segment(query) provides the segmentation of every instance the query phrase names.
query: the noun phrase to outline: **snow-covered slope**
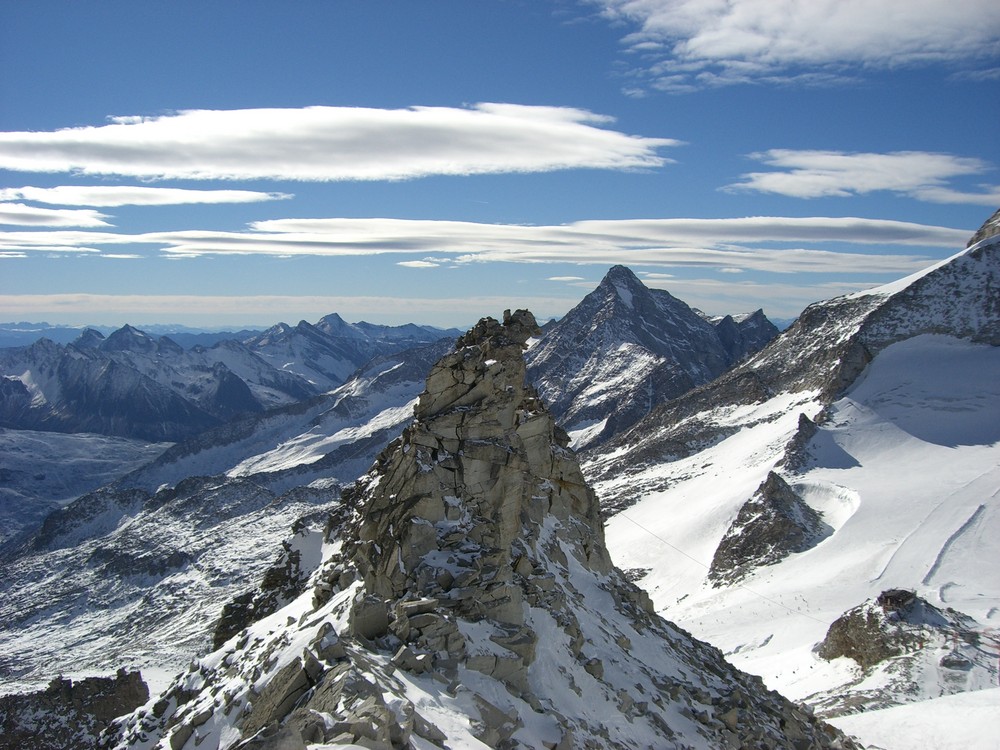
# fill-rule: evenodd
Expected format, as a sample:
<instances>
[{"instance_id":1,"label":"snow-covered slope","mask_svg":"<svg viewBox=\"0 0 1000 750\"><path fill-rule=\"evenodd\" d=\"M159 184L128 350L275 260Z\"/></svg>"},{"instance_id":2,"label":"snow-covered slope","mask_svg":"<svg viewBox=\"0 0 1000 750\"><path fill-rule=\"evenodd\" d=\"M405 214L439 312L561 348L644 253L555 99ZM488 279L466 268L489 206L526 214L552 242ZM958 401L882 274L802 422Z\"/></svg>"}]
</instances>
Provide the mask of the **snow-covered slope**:
<instances>
[{"instance_id":1,"label":"snow-covered slope","mask_svg":"<svg viewBox=\"0 0 1000 750\"><path fill-rule=\"evenodd\" d=\"M646 288L627 267L611 267L601 284L555 325L528 351L528 375L579 448L594 444L630 426L656 406L718 376L749 353L759 351L777 332L760 311L737 321L729 315L714 323L665 291Z\"/></svg>"},{"instance_id":2,"label":"snow-covered slope","mask_svg":"<svg viewBox=\"0 0 1000 750\"><path fill-rule=\"evenodd\" d=\"M0 424L10 428L50 430L64 432L86 432L156 441L173 441L196 433L219 423L219 419L167 386L93 347L60 346L43 338L29 347L0 350Z\"/></svg>"},{"instance_id":3,"label":"snow-covered slope","mask_svg":"<svg viewBox=\"0 0 1000 750\"><path fill-rule=\"evenodd\" d=\"M712 383L660 408L630 431L588 455L585 472L596 480L597 493L619 512L607 522L608 543L617 564L632 571L662 613L724 650L737 665L763 677L768 685L834 715L985 688L997 684L996 629L1000 619L1000 582L988 561L1000 558L1000 299L1000 244L988 237L936 267L892 285L811 306L797 323L758 355ZM818 514L826 530L795 550L777 550L762 540L777 521L759 508L773 472L802 504ZM884 655L873 663L844 656L826 660L816 649L845 635L831 624L855 612L852 637ZM723 539L742 536L745 569L732 580L709 576ZM879 596L894 589L914 593L917 609L895 610L878 604ZM755 500L758 522L747 522Z\"/></svg>"},{"instance_id":4,"label":"snow-covered slope","mask_svg":"<svg viewBox=\"0 0 1000 750\"><path fill-rule=\"evenodd\" d=\"M156 461L124 478L118 486L143 488L152 491L164 485L172 486L190 476L223 475L234 477L254 477L254 481L280 491L322 479L327 485L348 484L365 471L386 441L412 419L413 405L431 365L453 344L447 339L374 359L341 386L324 395L211 430L173 447Z\"/></svg>"},{"instance_id":5,"label":"snow-covered slope","mask_svg":"<svg viewBox=\"0 0 1000 750\"><path fill-rule=\"evenodd\" d=\"M170 443L156 443L84 433L69 434L0 428L0 548L22 530L36 526L52 511L154 459L169 447Z\"/></svg>"},{"instance_id":6,"label":"snow-covered slope","mask_svg":"<svg viewBox=\"0 0 1000 750\"><path fill-rule=\"evenodd\" d=\"M4 562L0 579L0 667L4 692L41 689L56 674L78 677L113 673L120 667L141 668L145 679L155 685L177 672L191 656L211 648L213 627L227 601L255 585L280 552L280 540L291 537L297 521L306 539L310 529L322 530L328 510L337 504L337 492L322 488L300 488L279 496L247 480L192 478L177 487L151 495L141 490L102 489L85 496L48 519L17 556ZM300 523L318 513L320 518Z\"/></svg>"}]
</instances>

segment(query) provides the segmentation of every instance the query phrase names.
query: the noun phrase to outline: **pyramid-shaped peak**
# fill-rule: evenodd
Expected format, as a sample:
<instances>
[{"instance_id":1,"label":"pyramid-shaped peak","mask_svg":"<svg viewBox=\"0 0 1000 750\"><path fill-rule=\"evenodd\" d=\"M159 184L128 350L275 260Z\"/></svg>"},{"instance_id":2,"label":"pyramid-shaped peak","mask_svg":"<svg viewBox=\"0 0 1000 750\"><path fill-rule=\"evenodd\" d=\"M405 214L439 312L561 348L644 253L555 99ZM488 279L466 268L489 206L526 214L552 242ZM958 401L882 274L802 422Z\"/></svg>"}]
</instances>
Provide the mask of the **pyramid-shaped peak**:
<instances>
[{"instance_id":1,"label":"pyramid-shaped peak","mask_svg":"<svg viewBox=\"0 0 1000 750\"><path fill-rule=\"evenodd\" d=\"M608 270L598 287L606 287L611 286L618 288L632 289L637 288L646 289L645 286L632 270L623 265L615 265Z\"/></svg>"},{"instance_id":2,"label":"pyramid-shaped peak","mask_svg":"<svg viewBox=\"0 0 1000 750\"><path fill-rule=\"evenodd\" d=\"M610 268L606 274L603 280L612 282L621 281L627 281L631 283L641 283L633 271L625 265L618 264Z\"/></svg>"},{"instance_id":3,"label":"pyramid-shaped peak","mask_svg":"<svg viewBox=\"0 0 1000 750\"><path fill-rule=\"evenodd\" d=\"M129 324L125 325L110 334L101 344L101 348L106 351L148 351L156 348L156 343L153 337Z\"/></svg>"},{"instance_id":4,"label":"pyramid-shaped peak","mask_svg":"<svg viewBox=\"0 0 1000 750\"><path fill-rule=\"evenodd\" d=\"M359 330L354 326L348 323L338 313L332 313L323 317L315 324L315 328L330 336L337 337L360 338L365 338L365 333Z\"/></svg>"}]
</instances>

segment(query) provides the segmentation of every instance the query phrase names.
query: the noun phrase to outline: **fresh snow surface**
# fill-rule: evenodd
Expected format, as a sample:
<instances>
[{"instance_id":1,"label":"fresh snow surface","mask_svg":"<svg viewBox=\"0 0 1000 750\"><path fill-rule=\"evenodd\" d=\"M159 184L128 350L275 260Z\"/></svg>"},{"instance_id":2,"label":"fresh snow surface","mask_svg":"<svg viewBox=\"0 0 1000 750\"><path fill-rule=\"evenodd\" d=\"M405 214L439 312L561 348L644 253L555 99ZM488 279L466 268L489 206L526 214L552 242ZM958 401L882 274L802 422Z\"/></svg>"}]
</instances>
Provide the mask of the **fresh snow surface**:
<instances>
[{"instance_id":1,"label":"fresh snow surface","mask_svg":"<svg viewBox=\"0 0 1000 750\"><path fill-rule=\"evenodd\" d=\"M368 437L381 430L399 426L406 423L412 416L417 399L413 399L400 406L390 406L379 412L368 421L360 424L349 423L340 428L338 423L346 421L342 419L332 419L325 415L320 423L307 431L284 441L271 450L245 459L227 472L230 477L247 476L259 473L287 470L300 465L315 463L337 447Z\"/></svg>"},{"instance_id":2,"label":"fresh snow surface","mask_svg":"<svg viewBox=\"0 0 1000 750\"><path fill-rule=\"evenodd\" d=\"M663 615L724 650L736 666L763 677L768 686L796 700L852 683L861 676L858 666L844 657L828 664L812 652L833 621L847 610L891 587L910 588L939 608L952 607L975 618L984 632L1000 626L1000 580L992 563L1000 558L1000 503L1000 349L938 335L922 335L884 349L841 401L836 402L808 448L814 457L801 474L783 474L804 500L822 514L835 532L813 548L756 571L736 587L710 588L705 577L719 541L741 506L776 465L801 413L816 419L820 406L806 394L780 395L763 404L739 407L714 416L715 421L743 425L737 433L686 459L653 467L626 480L642 501L609 520L606 540L618 567L633 569ZM900 700L919 701L940 696L943 687L932 673L949 644L943 642L926 645L925 684ZM975 690L992 686L975 673L956 689Z\"/></svg>"},{"instance_id":3,"label":"fresh snow surface","mask_svg":"<svg viewBox=\"0 0 1000 750\"><path fill-rule=\"evenodd\" d=\"M152 460L169 447L170 443L149 443L145 441L84 433L73 434L0 428L0 543L5 542L21 530L30 528L41 522L48 513L86 493L111 482L130 471Z\"/></svg>"},{"instance_id":4,"label":"fresh snow surface","mask_svg":"<svg viewBox=\"0 0 1000 750\"><path fill-rule=\"evenodd\" d=\"M566 430L571 442L570 445L575 449L588 444L603 431L607 423L608 417L598 420L586 420L576 424Z\"/></svg>"},{"instance_id":5,"label":"fresh snow surface","mask_svg":"<svg viewBox=\"0 0 1000 750\"><path fill-rule=\"evenodd\" d=\"M884 750L912 750L916 748L932 748L936 750L996 750L1000 745L1000 688L951 695L925 701L917 705L906 705L833 719L829 722L848 733L863 738L870 748Z\"/></svg>"}]
</instances>

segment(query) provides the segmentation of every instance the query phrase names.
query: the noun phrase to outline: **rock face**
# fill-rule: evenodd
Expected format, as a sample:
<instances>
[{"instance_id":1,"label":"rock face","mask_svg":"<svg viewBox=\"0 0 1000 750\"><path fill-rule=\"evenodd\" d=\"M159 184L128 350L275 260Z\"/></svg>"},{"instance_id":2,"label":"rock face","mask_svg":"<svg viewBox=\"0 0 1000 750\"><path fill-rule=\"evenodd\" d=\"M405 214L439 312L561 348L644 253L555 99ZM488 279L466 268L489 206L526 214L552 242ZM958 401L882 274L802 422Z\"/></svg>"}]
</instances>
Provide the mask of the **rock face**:
<instances>
[{"instance_id":1,"label":"rock face","mask_svg":"<svg viewBox=\"0 0 1000 750\"><path fill-rule=\"evenodd\" d=\"M773 565L793 553L803 551L813 546L831 533L832 529L824 523L818 513L802 501L783 478L771 471L766 480L743 506L720 542L712 561L708 577L715 587L739 582L757 566Z\"/></svg>"},{"instance_id":2,"label":"rock face","mask_svg":"<svg viewBox=\"0 0 1000 750\"><path fill-rule=\"evenodd\" d=\"M149 691L138 672L126 672L123 668L113 677L94 677L76 681L56 677L45 691L27 694L17 694L0 697L0 750L64 750L68 748L94 747L101 732L117 717L133 710L148 700Z\"/></svg>"},{"instance_id":3,"label":"rock face","mask_svg":"<svg viewBox=\"0 0 1000 750\"><path fill-rule=\"evenodd\" d=\"M398 599L413 591L441 597L455 586L454 581L489 583L476 597L458 602L460 611L487 617L493 601L500 615L505 608L520 615L520 594L501 573L512 570L514 561L529 554L521 545L523 519L532 518L536 526L550 513L567 525L565 534L589 566L604 573L611 569L601 533L596 499L585 482L574 457L565 448L567 441L530 387L525 387L522 346L538 329L530 315L520 311L502 324L487 318L459 340L455 349L432 369L416 409L416 421L384 457L379 485L366 504L366 521L359 529L361 544L356 559L365 578L366 589L388 599ZM439 568L424 558L433 549L443 557ZM399 544L385 545L392 529L399 538Z\"/></svg>"},{"instance_id":4,"label":"rock face","mask_svg":"<svg viewBox=\"0 0 1000 750\"><path fill-rule=\"evenodd\" d=\"M528 377L537 387L558 421L574 435L574 447L592 446L632 425L655 407L717 377L748 354L758 351L778 333L761 311L736 319L730 315L713 322L664 290L648 289L627 267L617 266L610 269L600 285L554 326L528 352Z\"/></svg>"},{"instance_id":5,"label":"rock face","mask_svg":"<svg viewBox=\"0 0 1000 750\"><path fill-rule=\"evenodd\" d=\"M523 345L538 329L530 312L520 311L480 322L431 370L412 425L380 455L370 472L345 494L345 520L329 523L323 562L300 597L226 641L215 653L196 661L162 696L118 722L105 736L106 747L301 748L308 744L356 744L366 747L636 748L640 747L797 748L855 747L848 739L726 663L718 651L694 639L653 614L649 598L611 565L604 543L599 506L561 432L524 377Z\"/></svg>"}]
</instances>

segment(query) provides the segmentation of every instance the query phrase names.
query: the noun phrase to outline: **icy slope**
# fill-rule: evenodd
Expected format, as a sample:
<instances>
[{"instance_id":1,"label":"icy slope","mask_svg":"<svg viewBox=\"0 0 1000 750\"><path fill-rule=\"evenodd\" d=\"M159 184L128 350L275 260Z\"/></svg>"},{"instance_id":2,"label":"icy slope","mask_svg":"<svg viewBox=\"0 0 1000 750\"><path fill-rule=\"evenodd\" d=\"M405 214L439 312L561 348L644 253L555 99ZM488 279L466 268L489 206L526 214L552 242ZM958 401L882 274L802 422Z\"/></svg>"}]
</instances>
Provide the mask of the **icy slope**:
<instances>
[{"instance_id":1,"label":"icy slope","mask_svg":"<svg viewBox=\"0 0 1000 750\"><path fill-rule=\"evenodd\" d=\"M871 747L886 750L911 750L923 747L938 750L995 750L1000 744L1000 689L992 688L987 690L947 696L922 702L918 705L902 706L832 719L831 723L850 734L864 737Z\"/></svg>"},{"instance_id":2,"label":"icy slope","mask_svg":"<svg viewBox=\"0 0 1000 750\"><path fill-rule=\"evenodd\" d=\"M795 698L843 689L860 675L854 665L824 663L810 649L824 638L828 626L846 610L892 587L910 588L939 607L952 607L977 619L983 631L1000 621L1000 581L983 561L1000 559L1000 503L1000 420L1000 349L941 336L922 336L893 345L875 359L862 380L834 405L808 447L808 467L789 481L798 494L834 528L834 533L814 548L759 569L739 587L713 588L707 580L708 566L720 538L746 499L776 465L783 445L794 435L798 423L793 414L755 428L748 428L691 457L634 476L640 485L647 476L672 488L651 494L607 523L609 545L619 566L647 571L640 581L663 612L728 653L739 666L764 676L769 685ZM935 678L900 700L923 698L948 690L947 681ZM926 646L930 661L939 660L951 646L945 634ZM997 679L995 660L967 686L982 687Z\"/></svg>"}]
</instances>

